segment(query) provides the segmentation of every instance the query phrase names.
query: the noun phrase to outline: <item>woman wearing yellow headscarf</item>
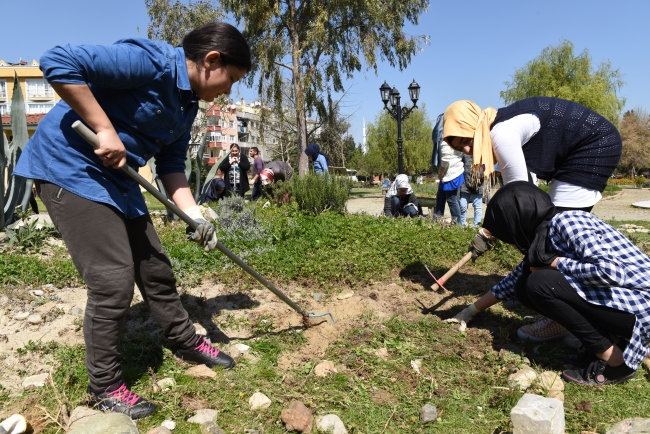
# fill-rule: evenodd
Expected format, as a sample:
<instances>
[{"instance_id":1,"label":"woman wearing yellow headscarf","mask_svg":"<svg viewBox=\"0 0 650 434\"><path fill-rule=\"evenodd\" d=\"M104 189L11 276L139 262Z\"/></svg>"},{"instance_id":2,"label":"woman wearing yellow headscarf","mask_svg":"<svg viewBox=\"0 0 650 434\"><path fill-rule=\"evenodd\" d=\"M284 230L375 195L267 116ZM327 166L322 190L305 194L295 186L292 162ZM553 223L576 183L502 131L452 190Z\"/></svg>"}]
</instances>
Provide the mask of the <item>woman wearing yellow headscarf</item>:
<instances>
[{"instance_id":1,"label":"woman wearing yellow headscarf","mask_svg":"<svg viewBox=\"0 0 650 434\"><path fill-rule=\"evenodd\" d=\"M454 149L473 156L473 180L477 180L482 165L487 179L494 171L497 162L505 184L515 181L531 181L536 184L538 179L549 181L549 195L558 212L577 210L589 212L601 198L601 194L620 159L622 148L621 136L613 124L595 112L575 102L549 97L533 97L518 101L506 107L495 110L492 106L482 110L476 103L466 100L456 101L447 108L444 114L443 129L444 140ZM541 342L565 336L569 333L557 323L546 320L523 327L517 332L520 337ZM491 240L481 229L469 247L474 260L490 248Z\"/></svg>"}]
</instances>

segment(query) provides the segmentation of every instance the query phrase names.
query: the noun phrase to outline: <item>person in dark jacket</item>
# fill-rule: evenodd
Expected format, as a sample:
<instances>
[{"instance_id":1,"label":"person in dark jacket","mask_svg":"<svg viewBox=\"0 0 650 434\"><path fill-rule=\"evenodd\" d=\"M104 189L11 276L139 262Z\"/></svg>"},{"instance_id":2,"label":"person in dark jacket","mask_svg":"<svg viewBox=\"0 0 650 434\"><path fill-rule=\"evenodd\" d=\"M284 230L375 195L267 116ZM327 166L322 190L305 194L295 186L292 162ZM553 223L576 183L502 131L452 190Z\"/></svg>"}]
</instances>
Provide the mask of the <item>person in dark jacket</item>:
<instances>
[{"instance_id":1,"label":"person in dark jacket","mask_svg":"<svg viewBox=\"0 0 650 434\"><path fill-rule=\"evenodd\" d=\"M232 196L232 192L227 189L226 185L224 180L220 178L215 178L211 180L211 181L206 192L205 197L204 203L215 202L219 201L223 198Z\"/></svg>"},{"instance_id":2,"label":"person in dark jacket","mask_svg":"<svg viewBox=\"0 0 650 434\"><path fill-rule=\"evenodd\" d=\"M226 184L226 188L239 196L244 197L245 193L250 189L247 173L250 169L250 162L246 156L242 156L240 152L240 147L236 144L232 144L230 148L230 155L228 159L224 159L219 166L217 173L218 176L222 176Z\"/></svg>"},{"instance_id":3,"label":"person in dark jacket","mask_svg":"<svg viewBox=\"0 0 650 434\"><path fill-rule=\"evenodd\" d=\"M279 181L287 182L292 180L293 176L293 171L291 167L288 163L280 161L270 161L260 173L261 182L264 188L265 193L272 198L274 198L272 187L272 183ZM283 199L288 202L289 198L287 193Z\"/></svg>"},{"instance_id":4,"label":"person in dark jacket","mask_svg":"<svg viewBox=\"0 0 650 434\"><path fill-rule=\"evenodd\" d=\"M407 217L416 217L419 212L418 200L412 189L408 180L408 176L404 174L398 175L386 194L384 211L386 216L391 217L396 217L400 216Z\"/></svg>"},{"instance_id":5,"label":"person in dark jacket","mask_svg":"<svg viewBox=\"0 0 650 434\"><path fill-rule=\"evenodd\" d=\"M249 153L250 157L253 158L253 190L251 196L251 201L257 201L262 194L262 186L260 176L260 174L264 167L263 159L260 156L258 147L251 147Z\"/></svg>"}]
</instances>

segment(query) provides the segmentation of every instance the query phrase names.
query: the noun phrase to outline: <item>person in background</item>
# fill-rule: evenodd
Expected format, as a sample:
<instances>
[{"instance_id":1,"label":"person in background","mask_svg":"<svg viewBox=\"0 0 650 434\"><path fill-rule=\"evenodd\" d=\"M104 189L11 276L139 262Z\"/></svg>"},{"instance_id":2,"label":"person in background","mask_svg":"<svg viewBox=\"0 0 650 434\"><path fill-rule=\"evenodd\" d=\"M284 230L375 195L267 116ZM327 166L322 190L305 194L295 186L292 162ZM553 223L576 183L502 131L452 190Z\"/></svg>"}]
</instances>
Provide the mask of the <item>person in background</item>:
<instances>
[{"instance_id":1,"label":"person in background","mask_svg":"<svg viewBox=\"0 0 650 434\"><path fill-rule=\"evenodd\" d=\"M460 322L462 329L478 313L501 301L516 298L525 306L562 325L581 341L585 349L584 355L575 355L564 359L575 367L562 373L563 380L584 385L601 385L622 383L634 377L640 364L650 352L646 342L650 341L650 258L617 230L586 211L560 211L553 204L548 194L526 181L514 181L499 189L487 205L484 227L487 236L512 245L524 255L523 261L507 276L477 301L446 322Z\"/></svg>"},{"instance_id":2,"label":"person in background","mask_svg":"<svg viewBox=\"0 0 650 434\"><path fill-rule=\"evenodd\" d=\"M273 198L272 185L275 182L280 181L287 182L292 180L293 176L293 171L291 167L288 163L280 161L270 161L260 173L261 182L264 187L266 194Z\"/></svg>"},{"instance_id":3,"label":"person in background","mask_svg":"<svg viewBox=\"0 0 650 434\"><path fill-rule=\"evenodd\" d=\"M422 185L423 183L423 177L424 176L420 175L417 177L416 184L418 185Z\"/></svg>"},{"instance_id":4,"label":"person in background","mask_svg":"<svg viewBox=\"0 0 650 434\"><path fill-rule=\"evenodd\" d=\"M212 179L208 188L206 192L205 197L204 203L215 202L219 201L223 198L232 196L232 192L227 189L224 179L219 178Z\"/></svg>"},{"instance_id":5,"label":"person in background","mask_svg":"<svg viewBox=\"0 0 650 434\"><path fill-rule=\"evenodd\" d=\"M549 181L549 194L554 205L560 210L580 210L589 212L598 201L620 159L622 151L622 140L617 128L610 122L599 114L575 102L552 97L533 97L518 101L506 107L496 110L490 106L483 110L472 101L464 100L452 103L444 113L443 138L454 149L473 156L473 172L484 167L484 178L491 178L497 162L505 185L514 181L529 181L537 185L537 178ZM541 342L567 337L570 333L556 322L544 318L534 323L521 327L517 333L520 338ZM490 244L480 229L469 247L474 260L489 249Z\"/></svg>"},{"instance_id":6,"label":"person in background","mask_svg":"<svg viewBox=\"0 0 650 434\"><path fill-rule=\"evenodd\" d=\"M460 152L454 150L443 140L440 145L441 162L438 177L439 183L435 214L435 218L441 218L444 214L445 202L449 205L451 215L452 219L452 223L459 224L461 214L459 202L459 195L460 188L464 181L464 167Z\"/></svg>"},{"instance_id":7,"label":"person in background","mask_svg":"<svg viewBox=\"0 0 650 434\"><path fill-rule=\"evenodd\" d=\"M482 171L478 172L478 176L473 176L472 165L473 160L471 155L463 155L464 173L464 181L460 189L460 225L464 227L466 223L467 210L470 202L472 203L474 214L472 228L476 228L480 225L482 217L483 186L484 182Z\"/></svg>"},{"instance_id":8,"label":"person in background","mask_svg":"<svg viewBox=\"0 0 650 434\"><path fill-rule=\"evenodd\" d=\"M264 169L264 164L262 159L259 155L259 149L256 147L252 147L249 152L249 154L253 159L253 190L251 196L251 201L257 201L262 194L262 186L260 176L261 171Z\"/></svg>"},{"instance_id":9,"label":"person in background","mask_svg":"<svg viewBox=\"0 0 650 434\"><path fill-rule=\"evenodd\" d=\"M314 168L314 172L321 175L327 173L330 162L329 157L325 154L320 151L320 147L315 143L311 143L305 150L305 154L313 161Z\"/></svg>"},{"instance_id":10,"label":"person in background","mask_svg":"<svg viewBox=\"0 0 650 434\"><path fill-rule=\"evenodd\" d=\"M135 419L149 416L157 409L155 404L129 390L123 378L120 343L136 284L151 314L162 328L162 334L175 347L174 354L186 362L231 368L235 361L199 335L181 303L171 263L155 230L138 183L121 170L124 166L143 167L151 157L155 157L156 171L172 201L199 225L187 235L207 252L217 248L214 226L206 221L194 199L184 172L191 131L199 106L199 100L212 101L220 95L229 94L233 84L242 78L252 67L250 49L242 34L228 23L212 22L189 32L177 48L163 42L137 38L121 40L110 46L58 46L46 52L39 61L44 77L62 99L44 117L23 151L14 173L35 180L38 193L62 238L77 269L87 286L87 299L83 327L88 377L88 403L104 411L121 412ZM81 120L96 133L99 145L96 150L71 128L73 123Z\"/></svg>"},{"instance_id":11,"label":"person in background","mask_svg":"<svg viewBox=\"0 0 650 434\"><path fill-rule=\"evenodd\" d=\"M404 174L398 175L386 194L385 199L384 212L386 216L395 218L399 216L408 217L416 217L418 214L418 200L412 189L408 180L408 176Z\"/></svg>"},{"instance_id":12,"label":"person in background","mask_svg":"<svg viewBox=\"0 0 650 434\"><path fill-rule=\"evenodd\" d=\"M217 170L217 176L222 177L226 184L226 188L242 198L245 194L250 188L247 173L250 169L250 162L246 156L241 157L239 144L233 143L230 147L230 154L228 159L224 159Z\"/></svg>"}]
</instances>

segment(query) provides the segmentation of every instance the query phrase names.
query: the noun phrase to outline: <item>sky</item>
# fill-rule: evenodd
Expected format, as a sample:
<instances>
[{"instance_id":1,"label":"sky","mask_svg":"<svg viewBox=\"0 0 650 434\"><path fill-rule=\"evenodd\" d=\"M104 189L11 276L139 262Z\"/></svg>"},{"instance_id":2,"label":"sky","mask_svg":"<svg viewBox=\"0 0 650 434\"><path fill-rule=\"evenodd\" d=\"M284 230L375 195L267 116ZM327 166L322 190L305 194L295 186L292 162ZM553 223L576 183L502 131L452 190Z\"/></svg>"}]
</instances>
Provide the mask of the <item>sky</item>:
<instances>
[{"instance_id":1,"label":"sky","mask_svg":"<svg viewBox=\"0 0 650 434\"><path fill-rule=\"evenodd\" d=\"M377 76L372 70L363 70L344 83L348 91L343 104L352 124L349 132L359 144L362 140L362 121L374 122L383 108L378 87L385 81L400 91L403 103L408 102L408 87L413 79L421 86L419 106L424 106L432 122L451 103L460 99L471 99L481 107L490 106L498 108L504 105L499 95L515 71L540 54L543 48L560 43L563 38L572 41L577 55L587 48L595 66L608 60L614 69L619 69L626 83L619 94L627 99L624 111L640 106L650 111L650 0L547 0L532 2L517 0L497 0L490 2L471 0L441 1L431 0L428 12L422 15L418 26L408 24L405 30L409 35L428 35L431 41L403 72L385 63L379 63ZM5 18L2 27L4 36L0 45L0 59L10 62L37 59L50 47L65 44L110 44L121 38L146 37L148 20L143 0L118 0L90 2L86 0L34 0L28 3L5 0L0 0L0 10ZM256 99L256 91L236 84L231 95L235 99L245 98L249 102Z\"/></svg>"}]
</instances>

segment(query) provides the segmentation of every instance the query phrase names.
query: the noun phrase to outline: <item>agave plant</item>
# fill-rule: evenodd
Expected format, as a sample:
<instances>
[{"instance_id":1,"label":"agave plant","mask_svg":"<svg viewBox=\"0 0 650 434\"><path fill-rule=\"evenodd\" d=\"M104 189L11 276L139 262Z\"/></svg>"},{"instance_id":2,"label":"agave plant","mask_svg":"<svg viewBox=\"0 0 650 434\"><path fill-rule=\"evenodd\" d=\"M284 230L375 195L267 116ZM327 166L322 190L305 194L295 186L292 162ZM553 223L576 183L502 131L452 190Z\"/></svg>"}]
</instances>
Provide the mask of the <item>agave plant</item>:
<instances>
[{"instance_id":1,"label":"agave plant","mask_svg":"<svg viewBox=\"0 0 650 434\"><path fill-rule=\"evenodd\" d=\"M13 95L11 102L11 121L13 136L12 142L5 147L6 139L2 134L2 141L0 163L3 167L2 174L6 169L8 182L6 189L2 184L3 202L3 215L0 227L4 228L5 225L13 222L16 207L20 205L25 210L31 193L32 181L19 176L14 176L13 172L21 153L25 146L28 140L28 134L23 93L19 83L17 74L15 74L14 81Z\"/></svg>"}]
</instances>

